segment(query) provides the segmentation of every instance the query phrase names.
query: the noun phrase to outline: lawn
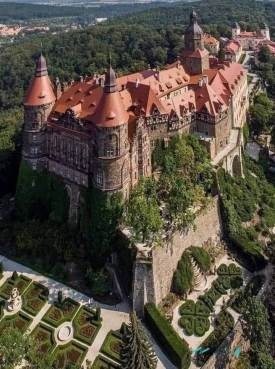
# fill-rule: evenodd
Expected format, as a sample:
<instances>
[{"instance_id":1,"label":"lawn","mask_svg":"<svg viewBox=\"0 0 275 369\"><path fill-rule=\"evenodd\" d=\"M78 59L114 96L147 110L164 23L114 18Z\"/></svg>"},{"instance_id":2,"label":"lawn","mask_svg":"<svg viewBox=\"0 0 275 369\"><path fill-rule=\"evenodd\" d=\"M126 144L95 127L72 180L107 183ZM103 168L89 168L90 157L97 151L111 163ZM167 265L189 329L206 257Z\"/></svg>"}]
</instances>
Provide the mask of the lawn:
<instances>
[{"instance_id":1,"label":"lawn","mask_svg":"<svg viewBox=\"0 0 275 369\"><path fill-rule=\"evenodd\" d=\"M113 331L111 330L107 335L101 347L100 352L101 352L112 359L118 362L120 362L120 351L122 343L122 337L119 331Z\"/></svg>"}]
</instances>

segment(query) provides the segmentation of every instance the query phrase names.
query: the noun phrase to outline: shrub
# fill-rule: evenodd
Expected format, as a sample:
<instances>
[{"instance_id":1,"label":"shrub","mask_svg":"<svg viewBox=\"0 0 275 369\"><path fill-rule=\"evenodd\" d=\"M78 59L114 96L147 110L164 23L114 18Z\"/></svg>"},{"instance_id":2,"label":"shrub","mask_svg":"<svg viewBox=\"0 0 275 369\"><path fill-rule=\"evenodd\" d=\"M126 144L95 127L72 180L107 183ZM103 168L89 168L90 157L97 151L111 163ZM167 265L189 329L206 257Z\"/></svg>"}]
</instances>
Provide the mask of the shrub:
<instances>
[{"instance_id":1,"label":"shrub","mask_svg":"<svg viewBox=\"0 0 275 369\"><path fill-rule=\"evenodd\" d=\"M192 255L197 263L199 267L202 271L208 271L210 270L211 262L210 254L207 251L200 247L191 246L190 248L189 246L189 250L191 250Z\"/></svg>"},{"instance_id":2,"label":"shrub","mask_svg":"<svg viewBox=\"0 0 275 369\"><path fill-rule=\"evenodd\" d=\"M207 297L211 299L213 304L214 305L221 296L221 294L212 287L211 287L205 295Z\"/></svg>"},{"instance_id":3,"label":"shrub","mask_svg":"<svg viewBox=\"0 0 275 369\"><path fill-rule=\"evenodd\" d=\"M228 275L228 269L227 265L223 264L222 264L218 267L217 272L217 274L220 275Z\"/></svg>"},{"instance_id":4,"label":"shrub","mask_svg":"<svg viewBox=\"0 0 275 369\"><path fill-rule=\"evenodd\" d=\"M208 317L206 317L196 316L194 322L194 328L195 334L199 335L197 336L202 336L209 330L210 326L210 322Z\"/></svg>"},{"instance_id":5,"label":"shrub","mask_svg":"<svg viewBox=\"0 0 275 369\"><path fill-rule=\"evenodd\" d=\"M3 262L0 262L0 275L2 275L4 270Z\"/></svg>"},{"instance_id":6,"label":"shrub","mask_svg":"<svg viewBox=\"0 0 275 369\"><path fill-rule=\"evenodd\" d=\"M249 227L245 229L247 237L250 241L256 241L258 238L258 234L255 228L253 227Z\"/></svg>"},{"instance_id":7,"label":"shrub","mask_svg":"<svg viewBox=\"0 0 275 369\"><path fill-rule=\"evenodd\" d=\"M228 311L223 310L217 315L216 322L216 326L212 333L205 339L201 345L202 350L207 348L211 349L202 354L198 355L197 360L197 366L203 366L210 357L220 345L233 328L234 326L234 319Z\"/></svg>"},{"instance_id":8,"label":"shrub","mask_svg":"<svg viewBox=\"0 0 275 369\"><path fill-rule=\"evenodd\" d=\"M243 278L240 276L232 276L231 279L231 288L234 289L240 288L243 284Z\"/></svg>"},{"instance_id":9,"label":"shrub","mask_svg":"<svg viewBox=\"0 0 275 369\"><path fill-rule=\"evenodd\" d=\"M103 296L108 292L109 292L111 288L110 283L108 276L107 271L103 268L98 271L96 271L91 268L87 270L86 277L89 281L91 284L91 288L94 294L99 296Z\"/></svg>"},{"instance_id":10,"label":"shrub","mask_svg":"<svg viewBox=\"0 0 275 369\"><path fill-rule=\"evenodd\" d=\"M123 337L126 333L127 331L127 326L125 322L123 322L120 329L120 333Z\"/></svg>"},{"instance_id":11,"label":"shrub","mask_svg":"<svg viewBox=\"0 0 275 369\"><path fill-rule=\"evenodd\" d=\"M184 344L179 336L173 328L161 314L153 303L147 303L145 306L145 320L155 337L158 341L162 349L167 353L171 360L174 365L181 369L185 369L189 368L191 361L191 354L189 348Z\"/></svg>"},{"instance_id":12,"label":"shrub","mask_svg":"<svg viewBox=\"0 0 275 369\"><path fill-rule=\"evenodd\" d=\"M189 336L193 335L194 333L194 316L190 315L183 315L179 320L179 324L185 331L185 333Z\"/></svg>"},{"instance_id":13,"label":"shrub","mask_svg":"<svg viewBox=\"0 0 275 369\"><path fill-rule=\"evenodd\" d=\"M14 271L11 278L14 282L15 281L19 278L17 271Z\"/></svg>"},{"instance_id":14,"label":"shrub","mask_svg":"<svg viewBox=\"0 0 275 369\"><path fill-rule=\"evenodd\" d=\"M201 316L208 317L210 314L210 310L208 306L201 300L199 300L196 302L195 309L196 316Z\"/></svg>"},{"instance_id":15,"label":"shrub","mask_svg":"<svg viewBox=\"0 0 275 369\"><path fill-rule=\"evenodd\" d=\"M95 319L96 321L100 322L101 320L101 308L96 308Z\"/></svg>"},{"instance_id":16,"label":"shrub","mask_svg":"<svg viewBox=\"0 0 275 369\"><path fill-rule=\"evenodd\" d=\"M226 275L220 275L217 279L218 282L222 285L225 290L226 290L230 289L231 285L230 281L230 277Z\"/></svg>"},{"instance_id":17,"label":"shrub","mask_svg":"<svg viewBox=\"0 0 275 369\"><path fill-rule=\"evenodd\" d=\"M229 275L237 275L241 276L242 272L241 274L241 270L238 266L237 267L235 263L231 263L228 267Z\"/></svg>"},{"instance_id":18,"label":"shrub","mask_svg":"<svg viewBox=\"0 0 275 369\"><path fill-rule=\"evenodd\" d=\"M58 291L58 297L57 295L58 299L58 303L61 305L63 299L63 295L61 290Z\"/></svg>"},{"instance_id":19,"label":"shrub","mask_svg":"<svg viewBox=\"0 0 275 369\"><path fill-rule=\"evenodd\" d=\"M209 296L205 294L206 295L200 295L198 299L203 301L209 309L211 311L213 311L213 308L215 304L214 304L212 300Z\"/></svg>"},{"instance_id":20,"label":"shrub","mask_svg":"<svg viewBox=\"0 0 275 369\"><path fill-rule=\"evenodd\" d=\"M176 270L174 273L173 280L173 284L176 291L178 294L182 295L188 291L192 286L193 279L194 273L193 275L193 270L189 253L185 251L183 253Z\"/></svg>"},{"instance_id":21,"label":"shrub","mask_svg":"<svg viewBox=\"0 0 275 369\"><path fill-rule=\"evenodd\" d=\"M251 242L240 237L236 236L231 236L230 238L233 242L235 247L239 248L245 255L246 262L245 266L248 270L253 271L260 268L265 267L266 263L262 254L261 255L261 250L258 244L253 242Z\"/></svg>"},{"instance_id":22,"label":"shrub","mask_svg":"<svg viewBox=\"0 0 275 369\"><path fill-rule=\"evenodd\" d=\"M62 270L62 264L59 262L57 262L51 270L51 273L55 276L59 276L61 274Z\"/></svg>"},{"instance_id":23,"label":"shrub","mask_svg":"<svg viewBox=\"0 0 275 369\"><path fill-rule=\"evenodd\" d=\"M214 287L216 291L217 290L219 293L225 295L223 294L227 294L227 291L223 286L218 280L218 279L214 281L212 285L213 285L213 289Z\"/></svg>"},{"instance_id":24,"label":"shrub","mask_svg":"<svg viewBox=\"0 0 275 369\"><path fill-rule=\"evenodd\" d=\"M46 288L45 285L42 292L42 295L48 298L49 294L49 290L47 286Z\"/></svg>"},{"instance_id":25,"label":"shrub","mask_svg":"<svg viewBox=\"0 0 275 369\"><path fill-rule=\"evenodd\" d=\"M186 302L181 305L179 310L181 315L195 315L195 302L192 300L187 300Z\"/></svg>"}]
</instances>

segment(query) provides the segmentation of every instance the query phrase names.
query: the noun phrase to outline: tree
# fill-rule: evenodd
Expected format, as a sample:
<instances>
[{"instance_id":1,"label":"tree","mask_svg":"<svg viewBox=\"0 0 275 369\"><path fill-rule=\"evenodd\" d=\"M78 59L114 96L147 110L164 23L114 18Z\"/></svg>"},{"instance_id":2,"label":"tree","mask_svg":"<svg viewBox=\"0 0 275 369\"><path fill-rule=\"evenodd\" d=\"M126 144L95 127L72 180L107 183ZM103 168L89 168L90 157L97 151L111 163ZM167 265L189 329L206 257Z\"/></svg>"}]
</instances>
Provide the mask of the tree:
<instances>
[{"instance_id":1,"label":"tree","mask_svg":"<svg viewBox=\"0 0 275 369\"><path fill-rule=\"evenodd\" d=\"M127 326L126 333L123 337L123 342L121 352L121 369L156 369L157 365L157 358L154 352L146 334L134 310L130 315L130 321Z\"/></svg>"},{"instance_id":2,"label":"tree","mask_svg":"<svg viewBox=\"0 0 275 369\"><path fill-rule=\"evenodd\" d=\"M25 358L27 362L27 366L26 364L23 369L46 369L53 368L53 366L54 356L50 354L45 354L45 353L41 348L41 342L38 340L33 339L32 337L28 337L26 341L26 354Z\"/></svg>"},{"instance_id":3,"label":"tree","mask_svg":"<svg viewBox=\"0 0 275 369\"><path fill-rule=\"evenodd\" d=\"M16 366L21 364L24 357L25 351L25 340L23 336L19 330L11 328L9 328L2 331L0 337L0 369L14 369Z\"/></svg>"},{"instance_id":4,"label":"tree","mask_svg":"<svg viewBox=\"0 0 275 369\"><path fill-rule=\"evenodd\" d=\"M272 56L271 52L268 46L264 45L263 45L260 50L258 58L261 63L268 63L270 60Z\"/></svg>"},{"instance_id":5,"label":"tree","mask_svg":"<svg viewBox=\"0 0 275 369\"><path fill-rule=\"evenodd\" d=\"M221 44L218 52L218 58L223 60L224 58L225 60L225 53L223 49L223 47Z\"/></svg>"}]
</instances>

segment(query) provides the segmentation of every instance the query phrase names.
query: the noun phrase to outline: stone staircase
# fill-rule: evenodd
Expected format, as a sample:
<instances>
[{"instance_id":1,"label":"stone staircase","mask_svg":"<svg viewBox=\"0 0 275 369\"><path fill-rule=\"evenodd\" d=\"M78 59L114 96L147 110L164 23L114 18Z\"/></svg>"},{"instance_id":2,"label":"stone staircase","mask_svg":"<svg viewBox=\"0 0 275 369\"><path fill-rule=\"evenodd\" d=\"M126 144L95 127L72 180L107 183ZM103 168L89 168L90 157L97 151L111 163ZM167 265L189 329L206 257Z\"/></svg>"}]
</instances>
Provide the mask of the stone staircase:
<instances>
[{"instance_id":1,"label":"stone staircase","mask_svg":"<svg viewBox=\"0 0 275 369\"><path fill-rule=\"evenodd\" d=\"M194 274L194 290L197 291L204 289L207 283L207 279L206 278L202 273L198 265L192 255L190 255L191 262Z\"/></svg>"}]
</instances>

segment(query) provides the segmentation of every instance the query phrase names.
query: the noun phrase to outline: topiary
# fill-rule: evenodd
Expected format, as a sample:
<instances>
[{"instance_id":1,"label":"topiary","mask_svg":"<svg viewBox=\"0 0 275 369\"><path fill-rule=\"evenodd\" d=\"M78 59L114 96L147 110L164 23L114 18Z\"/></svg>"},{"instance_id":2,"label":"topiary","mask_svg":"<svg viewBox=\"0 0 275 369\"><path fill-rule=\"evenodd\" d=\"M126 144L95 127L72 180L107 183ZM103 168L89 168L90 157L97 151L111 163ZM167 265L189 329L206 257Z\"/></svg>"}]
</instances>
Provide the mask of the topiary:
<instances>
[{"instance_id":1,"label":"topiary","mask_svg":"<svg viewBox=\"0 0 275 369\"><path fill-rule=\"evenodd\" d=\"M211 262L210 254L205 250L201 247L190 246L188 250L190 250L195 260L199 267L202 271L208 271L210 270Z\"/></svg>"},{"instance_id":2,"label":"topiary","mask_svg":"<svg viewBox=\"0 0 275 369\"><path fill-rule=\"evenodd\" d=\"M242 277L237 275L236 276L232 276L230 279L231 283L231 288L234 289L240 288L243 284L244 281Z\"/></svg>"},{"instance_id":3,"label":"topiary","mask_svg":"<svg viewBox=\"0 0 275 369\"><path fill-rule=\"evenodd\" d=\"M4 270L4 266L2 260L0 263L0 275L2 275Z\"/></svg>"},{"instance_id":4,"label":"topiary","mask_svg":"<svg viewBox=\"0 0 275 369\"><path fill-rule=\"evenodd\" d=\"M230 275L241 275L242 273L240 267L238 267L235 263L231 263L228 267L229 276Z\"/></svg>"},{"instance_id":5,"label":"topiary","mask_svg":"<svg viewBox=\"0 0 275 369\"><path fill-rule=\"evenodd\" d=\"M208 317L210 314L210 310L208 306L206 305L204 301L200 300L199 300L196 302L195 309L196 316L201 316Z\"/></svg>"},{"instance_id":6,"label":"topiary","mask_svg":"<svg viewBox=\"0 0 275 369\"><path fill-rule=\"evenodd\" d=\"M209 330L210 326L210 322L208 318L206 317L196 316L194 322L194 328L195 334L196 334L201 337L202 336Z\"/></svg>"},{"instance_id":7,"label":"topiary","mask_svg":"<svg viewBox=\"0 0 275 369\"><path fill-rule=\"evenodd\" d=\"M17 271L14 271L11 278L14 282L15 281L19 278Z\"/></svg>"},{"instance_id":8,"label":"topiary","mask_svg":"<svg viewBox=\"0 0 275 369\"><path fill-rule=\"evenodd\" d=\"M188 316L183 315L179 320L179 325L184 329L186 334L189 336L193 335L194 331L194 316L186 315Z\"/></svg>"},{"instance_id":9,"label":"topiary","mask_svg":"<svg viewBox=\"0 0 275 369\"><path fill-rule=\"evenodd\" d=\"M95 319L96 321L100 322L101 320L101 308L96 308Z\"/></svg>"},{"instance_id":10,"label":"topiary","mask_svg":"<svg viewBox=\"0 0 275 369\"><path fill-rule=\"evenodd\" d=\"M124 336L127 332L127 326L125 322L123 322L121 326L120 331L121 335Z\"/></svg>"},{"instance_id":11,"label":"topiary","mask_svg":"<svg viewBox=\"0 0 275 369\"><path fill-rule=\"evenodd\" d=\"M226 290L230 289L231 285L230 278L228 275L221 275L217 278L217 282L221 284L225 290Z\"/></svg>"},{"instance_id":12,"label":"topiary","mask_svg":"<svg viewBox=\"0 0 275 369\"><path fill-rule=\"evenodd\" d=\"M58 299L58 303L61 304L63 299L63 295L61 290L58 291L58 297L57 295Z\"/></svg>"},{"instance_id":13,"label":"topiary","mask_svg":"<svg viewBox=\"0 0 275 369\"><path fill-rule=\"evenodd\" d=\"M49 291L48 287L44 287L42 291L42 295L46 297L50 296L49 295Z\"/></svg>"},{"instance_id":14,"label":"topiary","mask_svg":"<svg viewBox=\"0 0 275 369\"><path fill-rule=\"evenodd\" d=\"M181 315L194 315L195 313L195 302L192 300L188 300L180 306L179 310Z\"/></svg>"},{"instance_id":15,"label":"topiary","mask_svg":"<svg viewBox=\"0 0 275 369\"><path fill-rule=\"evenodd\" d=\"M228 275L228 269L227 265L223 264L222 264L218 267L217 272L217 274L220 275Z\"/></svg>"}]
</instances>

